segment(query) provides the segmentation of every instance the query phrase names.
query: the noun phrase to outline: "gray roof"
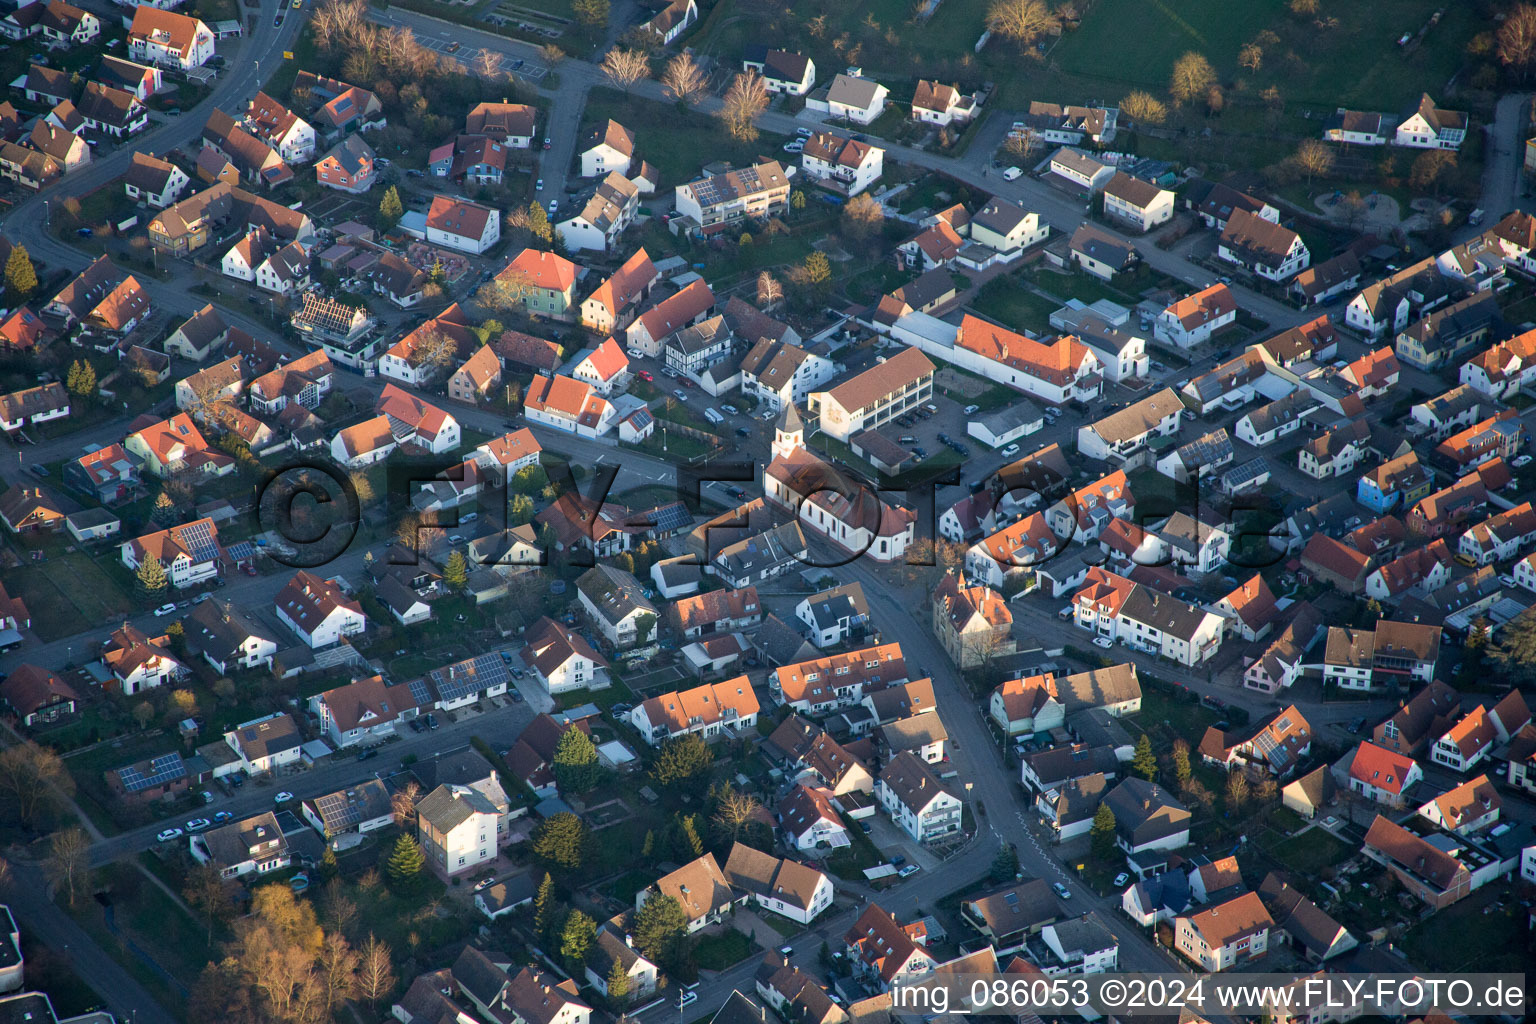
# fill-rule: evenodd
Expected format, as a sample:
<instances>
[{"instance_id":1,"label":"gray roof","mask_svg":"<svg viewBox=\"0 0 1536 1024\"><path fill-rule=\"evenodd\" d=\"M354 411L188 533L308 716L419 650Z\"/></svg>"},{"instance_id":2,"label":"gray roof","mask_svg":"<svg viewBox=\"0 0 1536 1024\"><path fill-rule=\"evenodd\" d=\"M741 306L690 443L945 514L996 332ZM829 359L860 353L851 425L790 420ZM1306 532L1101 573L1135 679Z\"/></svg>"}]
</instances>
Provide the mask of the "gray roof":
<instances>
[{"instance_id":1,"label":"gray roof","mask_svg":"<svg viewBox=\"0 0 1536 1024\"><path fill-rule=\"evenodd\" d=\"M753 644L762 654L767 664L771 666L790 664L816 657L819 653L804 637L800 632L770 612L764 619L753 639Z\"/></svg>"},{"instance_id":2,"label":"gray roof","mask_svg":"<svg viewBox=\"0 0 1536 1024\"><path fill-rule=\"evenodd\" d=\"M889 750L893 752L913 750L932 743L948 740L948 733L937 713L923 713L889 723L882 727L882 737Z\"/></svg>"},{"instance_id":3,"label":"gray roof","mask_svg":"<svg viewBox=\"0 0 1536 1024\"><path fill-rule=\"evenodd\" d=\"M854 582L835 587L810 596L808 600L811 616L818 628L827 629L835 626L844 618L852 619L857 616L868 616L869 610L861 585Z\"/></svg>"},{"instance_id":4,"label":"gray roof","mask_svg":"<svg viewBox=\"0 0 1536 1024\"><path fill-rule=\"evenodd\" d=\"M1135 664L1126 663L1069 675L1057 679L1059 699L1067 714L1087 709L1139 699L1142 693Z\"/></svg>"},{"instance_id":5,"label":"gray roof","mask_svg":"<svg viewBox=\"0 0 1536 1024\"><path fill-rule=\"evenodd\" d=\"M252 847L275 839L279 844L271 853L262 853L262 860L285 854L288 847L273 812L267 811L246 819L228 824L205 833L201 837L213 862L223 867L231 867L253 859Z\"/></svg>"},{"instance_id":6,"label":"gray roof","mask_svg":"<svg viewBox=\"0 0 1536 1024\"><path fill-rule=\"evenodd\" d=\"M1125 779L1107 794L1104 801L1115 815L1117 832L1128 838L1133 847L1189 829L1190 813L1167 790L1158 785L1133 776Z\"/></svg>"},{"instance_id":7,"label":"gray roof","mask_svg":"<svg viewBox=\"0 0 1536 1024\"><path fill-rule=\"evenodd\" d=\"M980 225L999 234L1006 235L1016 228L1030 214L1023 207L1011 201L994 196L972 217L972 227Z\"/></svg>"},{"instance_id":8,"label":"gray roof","mask_svg":"<svg viewBox=\"0 0 1536 1024\"><path fill-rule=\"evenodd\" d=\"M451 785L440 785L418 803L417 808L418 816L439 832L448 833L477 813L495 815L497 810L487 797L476 790L465 786Z\"/></svg>"},{"instance_id":9,"label":"gray roof","mask_svg":"<svg viewBox=\"0 0 1536 1024\"><path fill-rule=\"evenodd\" d=\"M1048 788L1095 773L1116 774L1120 765L1114 748L1109 746L1059 745L1027 755L1023 759L1043 787Z\"/></svg>"},{"instance_id":10,"label":"gray roof","mask_svg":"<svg viewBox=\"0 0 1536 1024\"><path fill-rule=\"evenodd\" d=\"M850 76L846 74L838 74L829 88L828 101L866 109L875 99L880 83L872 79Z\"/></svg>"},{"instance_id":11,"label":"gray roof","mask_svg":"<svg viewBox=\"0 0 1536 1024\"><path fill-rule=\"evenodd\" d=\"M1120 612L1124 617L1157 629L1187 642L1191 640L1209 613L1195 606L1146 586L1135 586L1127 597Z\"/></svg>"},{"instance_id":12,"label":"gray roof","mask_svg":"<svg viewBox=\"0 0 1536 1024\"><path fill-rule=\"evenodd\" d=\"M387 816L392 813L391 795L380 779L369 779L354 786L305 801L322 821L327 835L333 835L353 829L362 823Z\"/></svg>"}]
</instances>

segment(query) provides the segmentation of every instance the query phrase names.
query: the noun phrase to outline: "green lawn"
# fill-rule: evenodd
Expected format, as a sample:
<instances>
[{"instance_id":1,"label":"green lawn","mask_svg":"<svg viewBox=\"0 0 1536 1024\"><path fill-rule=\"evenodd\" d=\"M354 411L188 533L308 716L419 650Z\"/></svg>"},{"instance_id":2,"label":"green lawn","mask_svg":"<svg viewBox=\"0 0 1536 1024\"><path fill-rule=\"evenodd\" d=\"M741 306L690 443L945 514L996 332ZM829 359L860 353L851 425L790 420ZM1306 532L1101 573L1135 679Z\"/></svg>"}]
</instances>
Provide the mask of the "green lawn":
<instances>
[{"instance_id":1,"label":"green lawn","mask_svg":"<svg viewBox=\"0 0 1536 1024\"><path fill-rule=\"evenodd\" d=\"M1282 840L1268 847L1268 852L1289 870L1304 875L1314 875L1324 868L1341 864L1353 854L1354 850L1321 828L1313 828L1296 836Z\"/></svg>"},{"instance_id":2,"label":"green lawn","mask_svg":"<svg viewBox=\"0 0 1536 1024\"><path fill-rule=\"evenodd\" d=\"M721 933L707 934L699 938L694 949L694 957L699 968L707 970L723 970L744 960L751 955L756 947L750 936L736 929L732 928Z\"/></svg>"},{"instance_id":3,"label":"green lawn","mask_svg":"<svg viewBox=\"0 0 1536 1024\"><path fill-rule=\"evenodd\" d=\"M1429 971L1520 972L1529 967L1528 936L1524 922L1526 911L1517 900L1508 898L1508 887L1503 884L1491 884L1450 907L1440 911L1408 932L1401 941L1404 951L1418 968Z\"/></svg>"},{"instance_id":4,"label":"green lawn","mask_svg":"<svg viewBox=\"0 0 1536 1024\"><path fill-rule=\"evenodd\" d=\"M22 597L32 614L33 627L43 640L52 641L77 632L82 625L101 625L119 619L138 610L138 603L106 571L86 554L77 551L7 572L7 587L13 596Z\"/></svg>"}]
</instances>

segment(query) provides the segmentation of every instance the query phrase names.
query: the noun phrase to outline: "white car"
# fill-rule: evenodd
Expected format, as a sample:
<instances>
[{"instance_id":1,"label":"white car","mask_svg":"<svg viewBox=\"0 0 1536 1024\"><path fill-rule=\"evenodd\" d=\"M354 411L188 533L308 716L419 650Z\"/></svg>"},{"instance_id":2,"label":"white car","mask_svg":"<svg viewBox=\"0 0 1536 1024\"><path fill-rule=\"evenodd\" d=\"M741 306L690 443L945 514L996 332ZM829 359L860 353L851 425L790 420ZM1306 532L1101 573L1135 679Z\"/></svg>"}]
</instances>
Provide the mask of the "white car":
<instances>
[{"instance_id":1,"label":"white car","mask_svg":"<svg viewBox=\"0 0 1536 1024\"><path fill-rule=\"evenodd\" d=\"M176 603L168 603L156 608L154 614L161 617L172 614L177 610Z\"/></svg>"},{"instance_id":2,"label":"white car","mask_svg":"<svg viewBox=\"0 0 1536 1024\"><path fill-rule=\"evenodd\" d=\"M972 404L966 406L963 411L965 415L971 415L979 411L979 405Z\"/></svg>"},{"instance_id":3,"label":"white car","mask_svg":"<svg viewBox=\"0 0 1536 1024\"><path fill-rule=\"evenodd\" d=\"M1062 883L1056 882L1051 886L1058 897L1064 900L1069 900L1073 897L1071 893Z\"/></svg>"},{"instance_id":4,"label":"white car","mask_svg":"<svg viewBox=\"0 0 1536 1024\"><path fill-rule=\"evenodd\" d=\"M171 841L180 837L184 834L181 828L171 827L163 830L156 835L156 841L162 843Z\"/></svg>"},{"instance_id":5,"label":"white car","mask_svg":"<svg viewBox=\"0 0 1536 1024\"><path fill-rule=\"evenodd\" d=\"M1113 648L1113 642L1109 639L1105 637L1095 637L1093 641L1094 646L1107 650Z\"/></svg>"},{"instance_id":6,"label":"white car","mask_svg":"<svg viewBox=\"0 0 1536 1024\"><path fill-rule=\"evenodd\" d=\"M698 1000L697 992L690 991L681 993L678 1003L679 1008L687 1006Z\"/></svg>"},{"instance_id":7,"label":"white car","mask_svg":"<svg viewBox=\"0 0 1536 1024\"><path fill-rule=\"evenodd\" d=\"M1124 872L1120 872L1114 879L1112 884L1116 888L1122 888L1127 884L1129 877L1128 873Z\"/></svg>"},{"instance_id":8,"label":"white car","mask_svg":"<svg viewBox=\"0 0 1536 1024\"><path fill-rule=\"evenodd\" d=\"M1522 468L1530 464L1533 460L1533 456L1529 454L1523 454L1515 458L1511 461L1511 465L1515 468Z\"/></svg>"},{"instance_id":9,"label":"white car","mask_svg":"<svg viewBox=\"0 0 1536 1024\"><path fill-rule=\"evenodd\" d=\"M186 832L199 832L209 827L211 823L207 818L196 818L189 820L185 825Z\"/></svg>"},{"instance_id":10,"label":"white car","mask_svg":"<svg viewBox=\"0 0 1536 1024\"><path fill-rule=\"evenodd\" d=\"M917 873L920 869L920 866L913 864L908 864L900 869L898 873L899 877L906 878Z\"/></svg>"},{"instance_id":11,"label":"white car","mask_svg":"<svg viewBox=\"0 0 1536 1024\"><path fill-rule=\"evenodd\" d=\"M1514 588L1518 586L1517 580L1511 575L1505 574L1498 575L1499 583L1507 587Z\"/></svg>"},{"instance_id":12,"label":"white car","mask_svg":"<svg viewBox=\"0 0 1536 1024\"><path fill-rule=\"evenodd\" d=\"M804 142L796 140L786 144L782 147L784 152L794 154L803 152L804 148Z\"/></svg>"},{"instance_id":13,"label":"white car","mask_svg":"<svg viewBox=\"0 0 1536 1024\"><path fill-rule=\"evenodd\" d=\"M287 791L281 791L275 797L275 803L281 804L293 800L295 795Z\"/></svg>"},{"instance_id":14,"label":"white car","mask_svg":"<svg viewBox=\"0 0 1536 1024\"><path fill-rule=\"evenodd\" d=\"M1020 451L1020 446L1015 443L1010 443L1001 450L1001 454L1005 457L1012 457L1018 455Z\"/></svg>"}]
</instances>

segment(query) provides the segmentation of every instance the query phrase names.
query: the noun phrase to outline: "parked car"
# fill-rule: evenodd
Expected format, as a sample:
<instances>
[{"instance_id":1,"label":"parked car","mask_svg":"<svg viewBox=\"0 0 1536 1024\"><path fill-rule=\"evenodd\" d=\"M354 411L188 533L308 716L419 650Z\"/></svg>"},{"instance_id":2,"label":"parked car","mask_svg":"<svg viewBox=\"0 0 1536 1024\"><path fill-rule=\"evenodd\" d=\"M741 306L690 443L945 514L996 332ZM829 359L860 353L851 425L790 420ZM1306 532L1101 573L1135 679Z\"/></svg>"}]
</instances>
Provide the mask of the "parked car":
<instances>
[{"instance_id":1,"label":"parked car","mask_svg":"<svg viewBox=\"0 0 1536 1024\"><path fill-rule=\"evenodd\" d=\"M420 719L413 718L408 721L408 726L412 732L420 733L425 728Z\"/></svg>"},{"instance_id":2,"label":"parked car","mask_svg":"<svg viewBox=\"0 0 1536 1024\"><path fill-rule=\"evenodd\" d=\"M639 380L649 383L655 382L653 375L650 371L644 370L639 370L636 375Z\"/></svg>"},{"instance_id":3,"label":"parked car","mask_svg":"<svg viewBox=\"0 0 1536 1024\"><path fill-rule=\"evenodd\" d=\"M156 837L157 842L168 842L180 837L184 834L181 828L166 828L158 833Z\"/></svg>"},{"instance_id":4,"label":"parked car","mask_svg":"<svg viewBox=\"0 0 1536 1024\"><path fill-rule=\"evenodd\" d=\"M698 1000L698 992L688 991L680 994L678 1002L679 1008L687 1006Z\"/></svg>"},{"instance_id":5,"label":"parked car","mask_svg":"<svg viewBox=\"0 0 1536 1024\"><path fill-rule=\"evenodd\" d=\"M209 827L211 823L207 818L195 818L186 822L185 827L186 831L190 833L198 832Z\"/></svg>"},{"instance_id":6,"label":"parked car","mask_svg":"<svg viewBox=\"0 0 1536 1024\"><path fill-rule=\"evenodd\" d=\"M176 611L176 607L175 603L168 603L155 609L154 615L161 617L172 614Z\"/></svg>"},{"instance_id":7,"label":"parked car","mask_svg":"<svg viewBox=\"0 0 1536 1024\"><path fill-rule=\"evenodd\" d=\"M226 810L222 810L215 813L213 817L213 822L217 824L222 824L233 820L234 816L232 812Z\"/></svg>"},{"instance_id":8,"label":"parked car","mask_svg":"<svg viewBox=\"0 0 1536 1024\"><path fill-rule=\"evenodd\" d=\"M1109 638L1103 637L1095 637L1092 642L1094 646L1107 650L1113 648L1113 643Z\"/></svg>"},{"instance_id":9,"label":"parked car","mask_svg":"<svg viewBox=\"0 0 1536 1024\"><path fill-rule=\"evenodd\" d=\"M552 148L552 143L550 138L546 137L543 142L543 149L548 150Z\"/></svg>"},{"instance_id":10,"label":"parked car","mask_svg":"<svg viewBox=\"0 0 1536 1024\"><path fill-rule=\"evenodd\" d=\"M357 756L357 760L360 762L368 760L378 756L378 750L374 747L368 747L360 751Z\"/></svg>"},{"instance_id":11,"label":"parked car","mask_svg":"<svg viewBox=\"0 0 1536 1024\"><path fill-rule=\"evenodd\" d=\"M429 713L425 715L425 720L428 730L434 730L438 729L440 724L433 713Z\"/></svg>"},{"instance_id":12,"label":"parked car","mask_svg":"<svg viewBox=\"0 0 1536 1024\"><path fill-rule=\"evenodd\" d=\"M965 415L971 415L979 411L980 407L975 404L970 404L965 407L963 411Z\"/></svg>"},{"instance_id":13,"label":"parked car","mask_svg":"<svg viewBox=\"0 0 1536 1024\"><path fill-rule=\"evenodd\" d=\"M51 475L49 470L46 466L39 463L34 463L29 468L33 474L41 478L46 478Z\"/></svg>"},{"instance_id":14,"label":"parked car","mask_svg":"<svg viewBox=\"0 0 1536 1024\"><path fill-rule=\"evenodd\" d=\"M287 791L282 791L275 795L274 801L279 804L288 802L294 799L294 794Z\"/></svg>"},{"instance_id":15,"label":"parked car","mask_svg":"<svg viewBox=\"0 0 1536 1024\"><path fill-rule=\"evenodd\" d=\"M1072 896L1071 892L1061 883L1057 882L1052 885L1053 890L1060 899L1064 900L1070 900Z\"/></svg>"},{"instance_id":16,"label":"parked car","mask_svg":"<svg viewBox=\"0 0 1536 1024\"><path fill-rule=\"evenodd\" d=\"M917 873L920 869L919 865L909 864L898 870L898 877L905 878Z\"/></svg>"},{"instance_id":17,"label":"parked car","mask_svg":"<svg viewBox=\"0 0 1536 1024\"><path fill-rule=\"evenodd\" d=\"M1122 872L1115 876L1112 883L1115 888L1122 888L1127 884L1129 877L1128 873Z\"/></svg>"},{"instance_id":18,"label":"parked car","mask_svg":"<svg viewBox=\"0 0 1536 1024\"><path fill-rule=\"evenodd\" d=\"M536 191L543 191L544 187L544 179L540 178L536 179L535 188Z\"/></svg>"}]
</instances>

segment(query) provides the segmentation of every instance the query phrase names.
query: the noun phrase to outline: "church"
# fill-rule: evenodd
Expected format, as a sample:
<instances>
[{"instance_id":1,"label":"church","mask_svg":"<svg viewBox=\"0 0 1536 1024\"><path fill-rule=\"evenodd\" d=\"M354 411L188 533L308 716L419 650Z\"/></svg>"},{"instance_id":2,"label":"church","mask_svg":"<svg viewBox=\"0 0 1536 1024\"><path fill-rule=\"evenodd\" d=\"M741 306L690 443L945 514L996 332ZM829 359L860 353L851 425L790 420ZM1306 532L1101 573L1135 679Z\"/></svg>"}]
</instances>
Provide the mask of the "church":
<instances>
[{"instance_id":1,"label":"church","mask_svg":"<svg viewBox=\"0 0 1536 1024\"><path fill-rule=\"evenodd\" d=\"M881 563L901 560L915 538L915 514L907 508L885 502L874 487L855 474L833 467L805 448L803 423L793 404L786 404L777 424L772 449L773 459L763 471L763 489L768 503L797 516L803 524L853 555L866 555Z\"/></svg>"}]
</instances>

